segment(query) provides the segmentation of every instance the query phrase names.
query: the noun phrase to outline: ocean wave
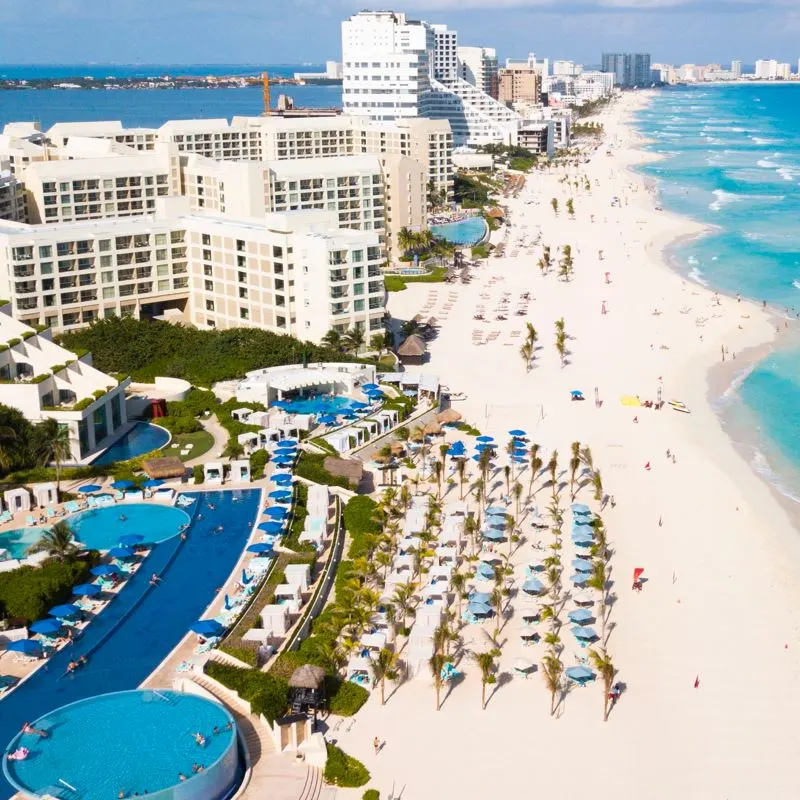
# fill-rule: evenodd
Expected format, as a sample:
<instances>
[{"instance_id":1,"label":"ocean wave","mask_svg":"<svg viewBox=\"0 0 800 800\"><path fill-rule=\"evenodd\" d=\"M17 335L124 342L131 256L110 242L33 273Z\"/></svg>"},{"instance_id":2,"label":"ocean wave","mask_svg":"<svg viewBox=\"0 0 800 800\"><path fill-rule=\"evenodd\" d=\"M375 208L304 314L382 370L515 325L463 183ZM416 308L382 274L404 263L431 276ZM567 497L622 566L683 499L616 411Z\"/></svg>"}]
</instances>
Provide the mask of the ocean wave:
<instances>
[{"instance_id":1,"label":"ocean wave","mask_svg":"<svg viewBox=\"0 0 800 800\"><path fill-rule=\"evenodd\" d=\"M800 504L800 498L785 484L783 477L771 467L764 453L755 448L751 463L751 465L756 472L770 483L776 490L789 499Z\"/></svg>"},{"instance_id":2,"label":"ocean wave","mask_svg":"<svg viewBox=\"0 0 800 800\"><path fill-rule=\"evenodd\" d=\"M759 167L765 169L778 169L779 165L767 159L760 159L756 162Z\"/></svg>"},{"instance_id":3,"label":"ocean wave","mask_svg":"<svg viewBox=\"0 0 800 800\"><path fill-rule=\"evenodd\" d=\"M699 262L695 255L690 255L687 260L687 263L691 265L695 265L699 264Z\"/></svg>"},{"instance_id":4,"label":"ocean wave","mask_svg":"<svg viewBox=\"0 0 800 800\"><path fill-rule=\"evenodd\" d=\"M781 167L776 170L776 173L784 180L789 182L793 182L800 174L797 170L785 167Z\"/></svg>"},{"instance_id":5,"label":"ocean wave","mask_svg":"<svg viewBox=\"0 0 800 800\"><path fill-rule=\"evenodd\" d=\"M764 145L771 144L775 144L776 142L775 140L756 136L752 136L751 139L755 144Z\"/></svg>"},{"instance_id":6,"label":"ocean wave","mask_svg":"<svg viewBox=\"0 0 800 800\"><path fill-rule=\"evenodd\" d=\"M709 204L708 209L715 211L720 211L724 206L737 201L743 199L743 196L734 193L726 192L723 190L717 189L713 191L713 193L716 199Z\"/></svg>"},{"instance_id":7,"label":"ocean wave","mask_svg":"<svg viewBox=\"0 0 800 800\"><path fill-rule=\"evenodd\" d=\"M800 290L800 280L795 279L792 282L793 287L799 290Z\"/></svg>"},{"instance_id":8,"label":"ocean wave","mask_svg":"<svg viewBox=\"0 0 800 800\"><path fill-rule=\"evenodd\" d=\"M709 287L709 282L704 278L702 276L702 272L696 267L694 267L689 271L688 276L689 278L699 284L705 287Z\"/></svg>"}]
</instances>

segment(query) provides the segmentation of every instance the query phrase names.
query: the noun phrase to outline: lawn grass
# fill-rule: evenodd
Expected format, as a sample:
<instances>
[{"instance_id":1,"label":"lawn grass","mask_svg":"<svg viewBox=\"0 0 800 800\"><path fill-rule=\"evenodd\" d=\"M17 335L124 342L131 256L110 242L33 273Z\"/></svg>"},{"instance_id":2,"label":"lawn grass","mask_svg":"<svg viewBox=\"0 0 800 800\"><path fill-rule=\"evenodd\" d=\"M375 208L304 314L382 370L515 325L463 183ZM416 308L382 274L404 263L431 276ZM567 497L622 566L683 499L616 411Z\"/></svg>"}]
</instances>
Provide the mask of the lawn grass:
<instances>
[{"instance_id":1,"label":"lawn grass","mask_svg":"<svg viewBox=\"0 0 800 800\"><path fill-rule=\"evenodd\" d=\"M431 272L425 275L415 276L385 275L384 279L385 287L387 292L395 292L402 291L406 288L406 284L419 282L426 283L442 282L447 274L447 267L435 267Z\"/></svg>"},{"instance_id":2,"label":"lawn grass","mask_svg":"<svg viewBox=\"0 0 800 800\"><path fill-rule=\"evenodd\" d=\"M214 446L214 439L211 434L204 430L187 434L177 434L173 436L169 445L165 448L165 452L180 458L181 461L185 462L206 454ZM181 455L181 450L185 448L187 444L194 445L187 455ZM172 447L177 443L180 447Z\"/></svg>"}]
</instances>

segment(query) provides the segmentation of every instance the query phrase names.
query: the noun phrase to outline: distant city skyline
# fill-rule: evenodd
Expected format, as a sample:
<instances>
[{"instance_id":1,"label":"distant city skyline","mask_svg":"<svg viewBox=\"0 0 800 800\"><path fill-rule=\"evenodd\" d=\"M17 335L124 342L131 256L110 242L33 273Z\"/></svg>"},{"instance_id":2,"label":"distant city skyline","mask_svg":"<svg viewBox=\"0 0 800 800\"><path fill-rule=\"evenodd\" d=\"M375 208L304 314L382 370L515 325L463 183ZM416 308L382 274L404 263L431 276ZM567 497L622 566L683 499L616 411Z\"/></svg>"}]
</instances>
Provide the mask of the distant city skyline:
<instances>
[{"instance_id":1,"label":"distant city skyline","mask_svg":"<svg viewBox=\"0 0 800 800\"><path fill-rule=\"evenodd\" d=\"M318 63L340 56L340 21L369 4L353 0L322 4L306 0L284 0L278 13L269 0L171 0L165 3L110 4L100 0L62 0L32 7L29 0L5 0L0 7L0 24L4 33L3 64L126 63ZM782 0L635 0L539 0L414 0L377 4L457 30L462 44L497 48L499 58L523 57L529 52L591 65L599 64L602 52L650 52L655 63L728 63L735 58L749 65L762 58L796 63L800 54L800 8Z\"/></svg>"}]
</instances>

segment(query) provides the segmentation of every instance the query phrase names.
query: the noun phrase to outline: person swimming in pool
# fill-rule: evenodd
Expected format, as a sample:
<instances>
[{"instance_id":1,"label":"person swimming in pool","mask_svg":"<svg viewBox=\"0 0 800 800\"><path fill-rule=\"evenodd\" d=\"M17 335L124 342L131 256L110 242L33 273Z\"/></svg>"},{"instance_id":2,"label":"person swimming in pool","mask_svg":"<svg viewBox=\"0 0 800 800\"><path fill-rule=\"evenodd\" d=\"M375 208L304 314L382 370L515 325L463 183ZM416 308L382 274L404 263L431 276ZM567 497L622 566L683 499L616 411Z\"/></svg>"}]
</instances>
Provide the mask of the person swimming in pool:
<instances>
[{"instance_id":1,"label":"person swimming in pool","mask_svg":"<svg viewBox=\"0 0 800 800\"><path fill-rule=\"evenodd\" d=\"M199 747L204 747L206 743L205 737L199 732L195 732L192 736Z\"/></svg>"},{"instance_id":2,"label":"person swimming in pool","mask_svg":"<svg viewBox=\"0 0 800 800\"><path fill-rule=\"evenodd\" d=\"M127 520L127 519L126 515L122 514L120 514L118 518L119 521L122 522L126 522Z\"/></svg>"},{"instance_id":3,"label":"person swimming in pool","mask_svg":"<svg viewBox=\"0 0 800 800\"><path fill-rule=\"evenodd\" d=\"M43 730L35 728L31 723L25 722L22 727L21 731L23 734L27 734L36 735L45 738L49 735L47 732Z\"/></svg>"}]
</instances>

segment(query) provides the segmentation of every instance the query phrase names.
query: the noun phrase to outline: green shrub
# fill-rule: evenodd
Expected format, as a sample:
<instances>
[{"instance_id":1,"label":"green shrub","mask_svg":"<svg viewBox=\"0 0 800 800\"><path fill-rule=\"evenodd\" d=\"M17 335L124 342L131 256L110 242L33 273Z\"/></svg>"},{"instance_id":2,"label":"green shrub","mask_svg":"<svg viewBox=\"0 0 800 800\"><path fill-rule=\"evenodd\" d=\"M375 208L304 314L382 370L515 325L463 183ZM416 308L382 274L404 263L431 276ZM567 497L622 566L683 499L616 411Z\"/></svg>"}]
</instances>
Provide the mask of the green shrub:
<instances>
[{"instance_id":1,"label":"green shrub","mask_svg":"<svg viewBox=\"0 0 800 800\"><path fill-rule=\"evenodd\" d=\"M95 397L85 398L77 402L73 406L73 410L83 410L87 408L95 401Z\"/></svg>"},{"instance_id":2,"label":"green shrub","mask_svg":"<svg viewBox=\"0 0 800 800\"><path fill-rule=\"evenodd\" d=\"M251 704L252 711L257 714L262 714L271 723L285 714L289 703L289 691L288 682L284 679L257 669L243 669L208 660L205 666L205 673L234 691Z\"/></svg>"},{"instance_id":3,"label":"green shrub","mask_svg":"<svg viewBox=\"0 0 800 800\"><path fill-rule=\"evenodd\" d=\"M324 773L324 779L326 783L342 787L360 787L366 784L370 778L370 774L364 765L334 745L327 743L327 760Z\"/></svg>"},{"instance_id":4,"label":"green shrub","mask_svg":"<svg viewBox=\"0 0 800 800\"><path fill-rule=\"evenodd\" d=\"M295 468L295 474L301 477L316 483L341 487L349 489L353 488L348 479L342 476L335 476L328 472L324 466L325 454L319 454L302 451L299 456L297 464Z\"/></svg>"},{"instance_id":5,"label":"green shrub","mask_svg":"<svg viewBox=\"0 0 800 800\"><path fill-rule=\"evenodd\" d=\"M9 347L13 347L20 344L22 339L14 337L16 338L9 339L7 343Z\"/></svg>"},{"instance_id":6,"label":"green shrub","mask_svg":"<svg viewBox=\"0 0 800 800\"><path fill-rule=\"evenodd\" d=\"M198 420L191 416L167 416L165 417L160 417L156 420L156 424L168 430L174 435L187 434L197 432L203 429Z\"/></svg>"},{"instance_id":7,"label":"green shrub","mask_svg":"<svg viewBox=\"0 0 800 800\"><path fill-rule=\"evenodd\" d=\"M4 352L8 350L9 348L9 346L7 344L3 343L1 344L0 345L0 352Z\"/></svg>"},{"instance_id":8,"label":"green shrub","mask_svg":"<svg viewBox=\"0 0 800 800\"><path fill-rule=\"evenodd\" d=\"M366 556L372 548L375 538L381 533L381 526L374 518L378 505L373 499L367 496L357 496L350 499L345 506L343 514L344 524L351 538L351 542L348 554L348 559L355 559Z\"/></svg>"},{"instance_id":9,"label":"green shrub","mask_svg":"<svg viewBox=\"0 0 800 800\"><path fill-rule=\"evenodd\" d=\"M193 479L195 484L199 484L203 483L204 479L204 469L202 464L196 464L193 468Z\"/></svg>"},{"instance_id":10,"label":"green shrub","mask_svg":"<svg viewBox=\"0 0 800 800\"><path fill-rule=\"evenodd\" d=\"M316 552L312 542L299 543L299 538L304 530L305 521L308 515L307 509L308 487L303 482L298 482L294 488L294 500L292 524L287 535L282 543L284 547L297 552Z\"/></svg>"},{"instance_id":11,"label":"green shrub","mask_svg":"<svg viewBox=\"0 0 800 800\"><path fill-rule=\"evenodd\" d=\"M49 379L52 376L48 373L49 374L40 374L33 377L30 382L33 384L38 384L43 382Z\"/></svg>"},{"instance_id":12,"label":"green shrub","mask_svg":"<svg viewBox=\"0 0 800 800\"><path fill-rule=\"evenodd\" d=\"M36 335L36 331L30 330L32 331L26 331L23 333L21 339L26 340Z\"/></svg>"},{"instance_id":13,"label":"green shrub","mask_svg":"<svg viewBox=\"0 0 800 800\"><path fill-rule=\"evenodd\" d=\"M248 664L253 668L258 667L257 650L243 647L237 647L233 645L222 644L219 649L228 654Z\"/></svg>"},{"instance_id":14,"label":"green shrub","mask_svg":"<svg viewBox=\"0 0 800 800\"><path fill-rule=\"evenodd\" d=\"M327 675L325 680L328 699L329 712L338 716L353 716L366 702L369 698L369 692L363 687L349 681L344 681L337 675Z\"/></svg>"},{"instance_id":15,"label":"green shrub","mask_svg":"<svg viewBox=\"0 0 800 800\"><path fill-rule=\"evenodd\" d=\"M367 789L362 796L362 800L380 800L380 794L378 790L374 789Z\"/></svg>"},{"instance_id":16,"label":"green shrub","mask_svg":"<svg viewBox=\"0 0 800 800\"><path fill-rule=\"evenodd\" d=\"M263 478L266 464L270 461L270 456L268 450L256 450L250 457L250 468L253 481Z\"/></svg>"},{"instance_id":17,"label":"green shrub","mask_svg":"<svg viewBox=\"0 0 800 800\"><path fill-rule=\"evenodd\" d=\"M98 561L98 553L92 552L88 557L78 560L61 562L53 559L48 559L39 567L24 566L10 572L0 573L0 616L18 620L27 625L38 619L46 616L48 610L55 605L68 602L72 596L72 588L75 584L85 582L90 578L89 571Z\"/></svg>"}]
</instances>

